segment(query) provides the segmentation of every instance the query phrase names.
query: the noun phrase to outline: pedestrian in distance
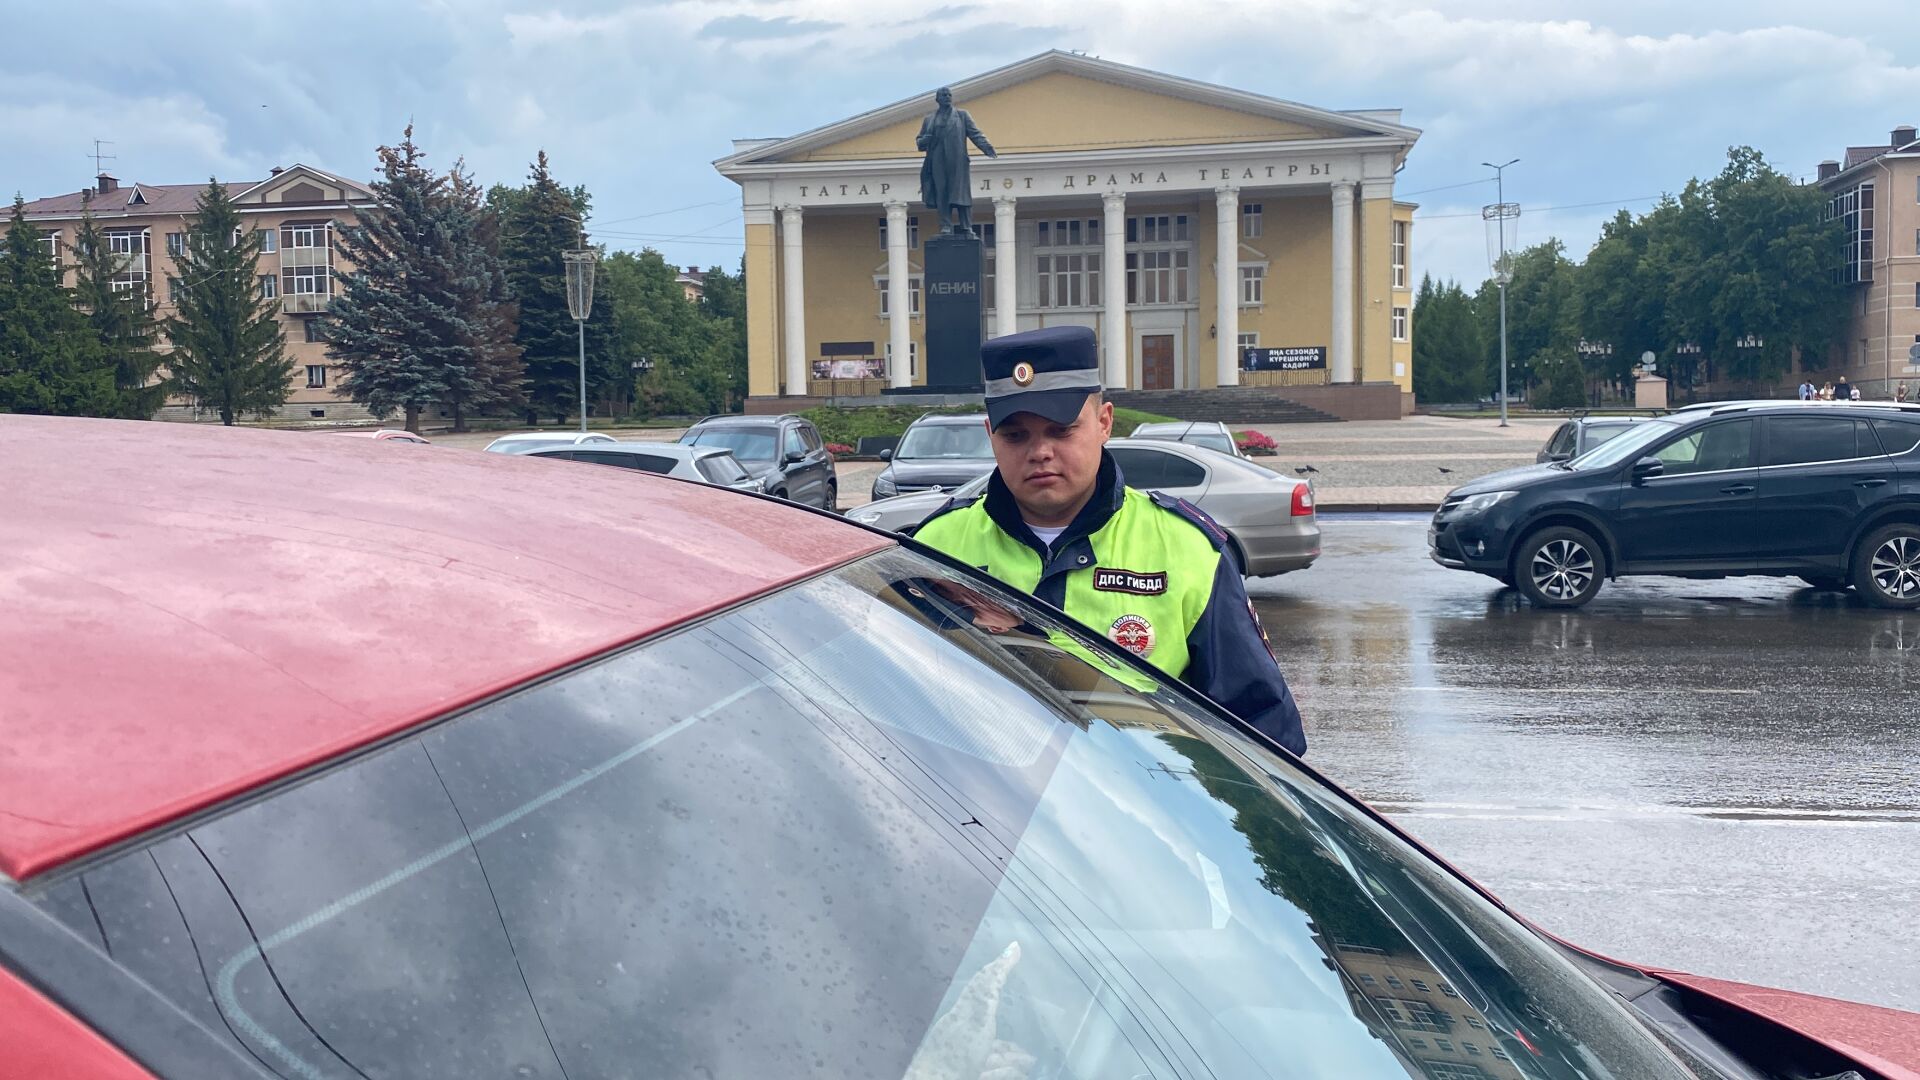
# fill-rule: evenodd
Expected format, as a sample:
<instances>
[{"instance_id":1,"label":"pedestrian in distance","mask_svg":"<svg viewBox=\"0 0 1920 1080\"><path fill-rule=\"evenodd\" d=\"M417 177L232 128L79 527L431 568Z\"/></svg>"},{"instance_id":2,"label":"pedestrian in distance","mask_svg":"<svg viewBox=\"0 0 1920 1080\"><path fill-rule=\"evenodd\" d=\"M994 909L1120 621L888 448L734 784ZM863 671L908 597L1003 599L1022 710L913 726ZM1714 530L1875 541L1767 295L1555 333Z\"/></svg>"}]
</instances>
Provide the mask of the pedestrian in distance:
<instances>
[{"instance_id":1,"label":"pedestrian in distance","mask_svg":"<svg viewBox=\"0 0 1920 1080\"><path fill-rule=\"evenodd\" d=\"M1862 400L1862 393L1858 385L1850 387L1850 396L1849 400L1857 401Z\"/></svg>"},{"instance_id":2,"label":"pedestrian in distance","mask_svg":"<svg viewBox=\"0 0 1920 1080\"><path fill-rule=\"evenodd\" d=\"M1908 401L1909 395L1909 388L1907 383L1903 380L1898 384L1895 395L1895 401L1899 403L1904 403Z\"/></svg>"},{"instance_id":3,"label":"pedestrian in distance","mask_svg":"<svg viewBox=\"0 0 1920 1080\"><path fill-rule=\"evenodd\" d=\"M1818 400L1833 400L1834 394L1834 386L1830 383L1824 383L1819 391Z\"/></svg>"},{"instance_id":4,"label":"pedestrian in distance","mask_svg":"<svg viewBox=\"0 0 1920 1080\"><path fill-rule=\"evenodd\" d=\"M1297 755L1307 746L1299 711L1250 602L1232 542L1217 523L1186 501L1129 488L1106 444L1111 433L1114 407L1104 399L1095 334L1086 327L1059 326L994 338L981 347L988 425L996 467L982 496L950 501L915 530L914 538L1054 606L1169 676L1182 681Z\"/></svg>"},{"instance_id":5,"label":"pedestrian in distance","mask_svg":"<svg viewBox=\"0 0 1920 1080\"><path fill-rule=\"evenodd\" d=\"M1848 401L1853 400L1853 388L1844 374L1833 386L1833 400Z\"/></svg>"},{"instance_id":6,"label":"pedestrian in distance","mask_svg":"<svg viewBox=\"0 0 1920 1080\"><path fill-rule=\"evenodd\" d=\"M1799 400L1806 401L1813 400L1816 395L1816 390L1810 380L1803 380L1798 389L1798 394Z\"/></svg>"}]
</instances>

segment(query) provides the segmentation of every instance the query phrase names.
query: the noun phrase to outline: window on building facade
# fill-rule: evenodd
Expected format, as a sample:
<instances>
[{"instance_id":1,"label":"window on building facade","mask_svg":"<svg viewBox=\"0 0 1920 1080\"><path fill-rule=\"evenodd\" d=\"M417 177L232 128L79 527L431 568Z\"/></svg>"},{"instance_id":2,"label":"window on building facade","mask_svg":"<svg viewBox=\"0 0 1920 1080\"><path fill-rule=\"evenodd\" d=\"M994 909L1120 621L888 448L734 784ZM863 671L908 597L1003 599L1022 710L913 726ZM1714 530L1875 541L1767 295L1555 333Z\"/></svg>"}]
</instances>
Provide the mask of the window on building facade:
<instances>
[{"instance_id":1,"label":"window on building facade","mask_svg":"<svg viewBox=\"0 0 1920 1080\"><path fill-rule=\"evenodd\" d=\"M148 296L150 279L150 230L143 228L129 229L109 229L104 234L109 253L115 255L116 271L109 283L115 291L137 291L143 299Z\"/></svg>"},{"instance_id":2,"label":"window on building facade","mask_svg":"<svg viewBox=\"0 0 1920 1080\"><path fill-rule=\"evenodd\" d=\"M1262 235L1263 204L1253 203L1241 205L1241 214L1243 226L1242 235L1247 238L1256 238Z\"/></svg>"},{"instance_id":3,"label":"window on building facade","mask_svg":"<svg viewBox=\"0 0 1920 1080\"><path fill-rule=\"evenodd\" d=\"M1130 244L1180 243L1191 242L1190 217L1184 214L1171 215L1147 215L1128 218L1126 242Z\"/></svg>"},{"instance_id":4,"label":"window on building facade","mask_svg":"<svg viewBox=\"0 0 1920 1080\"><path fill-rule=\"evenodd\" d=\"M1264 279L1265 267L1257 265L1244 265L1239 268L1240 278L1240 304L1245 305L1259 305L1264 303Z\"/></svg>"},{"instance_id":5,"label":"window on building facade","mask_svg":"<svg viewBox=\"0 0 1920 1080\"><path fill-rule=\"evenodd\" d=\"M260 296L264 299L273 299L277 297L277 280L274 274L265 274L259 276Z\"/></svg>"},{"instance_id":6,"label":"window on building facade","mask_svg":"<svg viewBox=\"0 0 1920 1080\"><path fill-rule=\"evenodd\" d=\"M1874 226L1874 183L1867 182L1832 196L1828 203L1827 219L1841 221L1847 238L1843 264L1837 272L1838 279L1846 283L1872 281Z\"/></svg>"},{"instance_id":7,"label":"window on building facade","mask_svg":"<svg viewBox=\"0 0 1920 1080\"><path fill-rule=\"evenodd\" d=\"M1409 308L1401 306L1392 307L1392 338L1396 341L1405 341L1409 339L1408 328Z\"/></svg>"},{"instance_id":8,"label":"window on building facade","mask_svg":"<svg viewBox=\"0 0 1920 1080\"><path fill-rule=\"evenodd\" d=\"M922 275L910 275L908 279L909 311L911 317L919 317L922 312ZM890 316L890 297L886 277L876 278L876 287L879 291L880 301L879 315L884 319Z\"/></svg>"},{"instance_id":9,"label":"window on building facade","mask_svg":"<svg viewBox=\"0 0 1920 1080\"><path fill-rule=\"evenodd\" d=\"M909 357L909 369L908 374L910 378L917 375L917 343L910 341L908 349ZM885 353L889 373L891 373L892 365L892 346L890 342L886 346Z\"/></svg>"},{"instance_id":10,"label":"window on building facade","mask_svg":"<svg viewBox=\"0 0 1920 1080\"><path fill-rule=\"evenodd\" d=\"M178 232L171 232L166 235L166 251L169 256L176 259L182 257L186 252L186 234Z\"/></svg>"},{"instance_id":11,"label":"window on building facade","mask_svg":"<svg viewBox=\"0 0 1920 1080\"><path fill-rule=\"evenodd\" d=\"M327 370L324 365L306 365L307 388L321 388L326 386L326 374Z\"/></svg>"},{"instance_id":12,"label":"window on building facade","mask_svg":"<svg viewBox=\"0 0 1920 1080\"><path fill-rule=\"evenodd\" d=\"M1409 222L1395 221L1392 226L1392 283L1394 288L1406 288L1408 284L1408 234Z\"/></svg>"},{"instance_id":13,"label":"window on building facade","mask_svg":"<svg viewBox=\"0 0 1920 1080\"><path fill-rule=\"evenodd\" d=\"M983 310L993 312L995 305L996 251L995 253L996 233L994 224L984 224L976 227L982 238L983 252Z\"/></svg>"},{"instance_id":14,"label":"window on building facade","mask_svg":"<svg viewBox=\"0 0 1920 1080\"><path fill-rule=\"evenodd\" d=\"M1181 214L1145 215L1127 218L1126 299L1128 304L1163 305L1188 303L1191 297L1192 235L1189 215Z\"/></svg>"},{"instance_id":15,"label":"window on building facade","mask_svg":"<svg viewBox=\"0 0 1920 1080\"><path fill-rule=\"evenodd\" d=\"M1036 247L1047 248L1099 247L1102 242L1099 219L1073 219L1069 220L1041 221L1036 224Z\"/></svg>"},{"instance_id":16,"label":"window on building facade","mask_svg":"<svg viewBox=\"0 0 1920 1080\"><path fill-rule=\"evenodd\" d=\"M1036 257L1037 305L1042 308L1067 308L1101 305L1100 285L1101 254L1094 252L1041 254Z\"/></svg>"},{"instance_id":17,"label":"window on building facade","mask_svg":"<svg viewBox=\"0 0 1920 1080\"><path fill-rule=\"evenodd\" d=\"M167 295L168 303L178 305L181 300L182 282L180 278L170 276L166 279L167 285Z\"/></svg>"},{"instance_id":18,"label":"window on building facade","mask_svg":"<svg viewBox=\"0 0 1920 1080\"><path fill-rule=\"evenodd\" d=\"M920 241L920 234L918 217L910 214L906 217L908 228L908 249L918 249ZM878 236L880 249L884 251L888 244L888 219L882 216L878 221Z\"/></svg>"},{"instance_id":19,"label":"window on building facade","mask_svg":"<svg viewBox=\"0 0 1920 1080\"><path fill-rule=\"evenodd\" d=\"M305 319L303 323L304 340L309 343L319 343L324 342L319 319Z\"/></svg>"},{"instance_id":20,"label":"window on building facade","mask_svg":"<svg viewBox=\"0 0 1920 1080\"><path fill-rule=\"evenodd\" d=\"M326 309L332 286L331 222L290 222L280 225L279 236L281 274L280 291L283 298L283 310L294 312L318 312Z\"/></svg>"},{"instance_id":21,"label":"window on building facade","mask_svg":"<svg viewBox=\"0 0 1920 1080\"><path fill-rule=\"evenodd\" d=\"M1253 348L1259 346L1259 336L1257 332L1239 333L1237 337L1237 345L1241 348ZM1372 976L1365 976L1366 981L1371 981Z\"/></svg>"},{"instance_id":22,"label":"window on building facade","mask_svg":"<svg viewBox=\"0 0 1920 1080\"><path fill-rule=\"evenodd\" d=\"M256 233L259 239L261 254L277 253L276 232L272 229L257 229Z\"/></svg>"},{"instance_id":23,"label":"window on building facade","mask_svg":"<svg viewBox=\"0 0 1920 1080\"><path fill-rule=\"evenodd\" d=\"M57 232L50 232L41 236L40 243L56 271L61 268L61 250L60 246L61 234Z\"/></svg>"}]
</instances>

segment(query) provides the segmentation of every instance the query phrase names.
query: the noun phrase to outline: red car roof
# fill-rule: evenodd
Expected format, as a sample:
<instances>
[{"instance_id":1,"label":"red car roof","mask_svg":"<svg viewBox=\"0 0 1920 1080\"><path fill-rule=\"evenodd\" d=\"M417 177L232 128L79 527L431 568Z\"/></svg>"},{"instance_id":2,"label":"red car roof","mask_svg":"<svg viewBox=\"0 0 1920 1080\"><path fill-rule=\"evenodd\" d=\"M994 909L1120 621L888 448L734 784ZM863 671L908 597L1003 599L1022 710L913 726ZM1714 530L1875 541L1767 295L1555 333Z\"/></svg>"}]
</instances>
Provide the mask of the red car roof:
<instances>
[{"instance_id":1,"label":"red car roof","mask_svg":"<svg viewBox=\"0 0 1920 1080\"><path fill-rule=\"evenodd\" d=\"M569 664L889 545L884 538L792 507L644 474L497 454L426 448L404 456L366 442L295 433L136 422L0 416L0 873L21 879Z\"/></svg>"}]
</instances>

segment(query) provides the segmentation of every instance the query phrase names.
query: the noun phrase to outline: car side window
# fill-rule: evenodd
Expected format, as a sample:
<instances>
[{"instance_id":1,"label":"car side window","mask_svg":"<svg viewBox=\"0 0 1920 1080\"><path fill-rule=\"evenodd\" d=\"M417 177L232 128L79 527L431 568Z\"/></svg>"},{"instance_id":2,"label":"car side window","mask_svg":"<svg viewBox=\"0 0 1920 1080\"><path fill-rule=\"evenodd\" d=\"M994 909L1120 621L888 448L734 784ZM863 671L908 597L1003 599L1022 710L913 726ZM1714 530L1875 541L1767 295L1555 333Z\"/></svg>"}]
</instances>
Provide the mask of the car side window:
<instances>
[{"instance_id":1,"label":"car side window","mask_svg":"<svg viewBox=\"0 0 1920 1080\"><path fill-rule=\"evenodd\" d=\"M1907 453L1920 443L1920 423L1913 420L1877 418L1871 422L1884 452L1889 455L1899 455Z\"/></svg>"},{"instance_id":2,"label":"car side window","mask_svg":"<svg viewBox=\"0 0 1920 1080\"><path fill-rule=\"evenodd\" d=\"M654 455L587 451L574 451L571 456L574 460L609 465L664 475L671 472L675 463L673 459Z\"/></svg>"},{"instance_id":3,"label":"car side window","mask_svg":"<svg viewBox=\"0 0 1920 1080\"><path fill-rule=\"evenodd\" d=\"M1182 457L1160 451L1136 447L1118 447L1110 450L1122 472L1127 486L1140 490L1169 490L1201 486L1205 482L1206 473L1203 467Z\"/></svg>"},{"instance_id":4,"label":"car side window","mask_svg":"<svg viewBox=\"0 0 1920 1080\"><path fill-rule=\"evenodd\" d=\"M1574 424L1568 423L1561 426L1550 440L1547 449L1549 456L1571 453L1576 430Z\"/></svg>"},{"instance_id":5,"label":"car side window","mask_svg":"<svg viewBox=\"0 0 1920 1080\"><path fill-rule=\"evenodd\" d=\"M1864 423L1850 418L1821 416L1817 417L1774 417L1769 419L1767 465L1791 465L1841 461L1871 456L1880 456L1879 446Z\"/></svg>"},{"instance_id":6,"label":"car side window","mask_svg":"<svg viewBox=\"0 0 1920 1080\"><path fill-rule=\"evenodd\" d=\"M813 452L819 452L824 446L816 429L808 424L797 429L800 433L808 451Z\"/></svg>"},{"instance_id":7,"label":"car side window","mask_svg":"<svg viewBox=\"0 0 1920 1080\"><path fill-rule=\"evenodd\" d=\"M797 453L806 454L806 449L798 428L787 428L784 446L786 453L791 454Z\"/></svg>"},{"instance_id":8,"label":"car side window","mask_svg":"<svg viewBox=\"0 0 1920 1080\"><path fill-rule=\"evenodd\" d=\"M1629 425L1600 425L1589 427L1586 433L1587 441L1583 451L1590 450L1615 438L1629 430Z\"/></svg>"},{"instance_id":9,"label":"car side window","mask_svg":"<svg viewBox=\"0 0 1920 1080\"><path fill-rule=\"evenodd\" d=\"M1753 420L1744 418L1709 425L1696 430L1656 451L1654 456L1665 465L1664 474L1669 476L1703 472L1722 471L1750 467L1752 460Z\"/></svg>"}]
</instances>

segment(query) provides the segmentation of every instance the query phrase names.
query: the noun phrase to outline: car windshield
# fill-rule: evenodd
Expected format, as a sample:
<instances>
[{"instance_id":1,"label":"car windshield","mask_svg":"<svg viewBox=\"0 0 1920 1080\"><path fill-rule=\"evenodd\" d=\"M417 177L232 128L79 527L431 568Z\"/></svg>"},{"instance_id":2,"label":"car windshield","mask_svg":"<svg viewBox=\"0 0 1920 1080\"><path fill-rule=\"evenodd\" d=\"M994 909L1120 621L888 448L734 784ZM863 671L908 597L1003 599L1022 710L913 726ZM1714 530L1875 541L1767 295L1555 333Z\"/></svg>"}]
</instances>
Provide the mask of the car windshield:
<instances>
[{"instance_id":1,"label":"car windshield","mask_svg":"<svg viewBox=\"0 0 1920 1080\"><path fill-rule=\"evenodd\" d=\"M1598 1078L1685 1075L1623 1008L1550 946L1316 779L1112 649L994 585L909 551L891 549L511 694L47 885L25 885L27 896L280 1077L619 1076L997 1078L1257 1077Z\"/></svg>"},{"instance_id":2,"label":"car windshield","mask_svg":"<svg viewBox=\"0 0 1920 1080\"><path fill-rule=\"evenodd\" d=\"M489 445L487 449L494 452L520 455L552 447L573 445L575 441L572 436L548 438L501 440Z\"/></svg>"},{"instance_id":3,"label":"car windshield","mask_svg":"<svg viewBox=\"0 0 1920 1080\"><path fill-rule=\"evenodd\" d=\"M744 461L769 462L774 459L775 443L774 432L765 428L708 427L694 430L682 440L689 445L710 446L730 450L736 459Z\"/></svg>"},{"instance_id":4,"label":"car windshield","mask_svg":"<svg viewBox=\"0 0 1920 1080\"><path fill-rule=\"evenodd\" d=\"M1641 450L1659 440L1674 433L1678 425L1668 420L1653 420L1625 428L1620 435L1566 463L1567 467L1576 470L1604 469L1638 456Z\"/></svg>"},{"instance_id":5,"label":"car windshield","mask_svg":"<svg viewBox=\"0 0 1920 1080\"><path fill-rule=\"evenodd\" d=\"M748 475L742 466L730 454L721 453L704 456L697 460L697 466L705 478L714 484L725 485L734 483L747 479Z\"/></svg>"},{"instance_id":6,"label":"car windshield","mask_svg":"<svg viewBox=\"0 0 1920 1080\"><path fill-rule=\"evenodd\" d=\"M1625 433L1633 425L1625 424L1605 424L1603 425L1589 425L1587 429L1588 449L1590 450L1610 441Z\"/></svg>"},{"instance_id":7,"label":"car windshield","mask_svg":"<svg viewBox=\"0 0 1920 1080\"><path fill-rule=\"evenodd\" d=\"M895 459L956 459L985 460L993 458L987 430L983 422L961 423L916 424L907 431L894 455Z\"/></svg>"}]
</instances>

